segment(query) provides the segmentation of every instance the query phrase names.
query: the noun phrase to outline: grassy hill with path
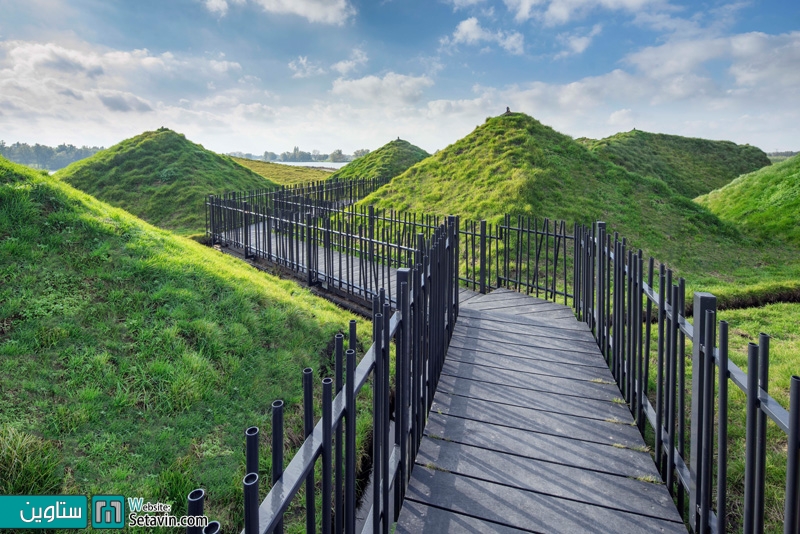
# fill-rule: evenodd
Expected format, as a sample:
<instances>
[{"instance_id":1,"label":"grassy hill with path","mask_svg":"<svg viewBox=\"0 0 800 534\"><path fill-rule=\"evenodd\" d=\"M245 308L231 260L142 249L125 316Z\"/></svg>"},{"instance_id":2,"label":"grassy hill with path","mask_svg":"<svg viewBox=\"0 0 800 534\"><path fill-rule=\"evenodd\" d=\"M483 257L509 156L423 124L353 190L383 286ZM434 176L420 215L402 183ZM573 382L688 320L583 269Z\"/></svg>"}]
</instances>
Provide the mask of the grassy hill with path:
<instances>
[{"instance_id":1,"label":"grassy hill with path","mask_svg":"<svg viewBox=\"0 0 800 534\"><path fill-rule=\"evenodd\" d=\"M308 365L318 371L328 363L330 341L355 317L290 281L284 281L258 271L236 259L146 223L55 178L0 158L0 392L0 494L119 494L172 503L180 516L188 491L200 486L208 490L207 513L231 531L242 529L241 481L244 474L244 428L258 424L266 442L270 433L270 403L279 397L287 401L286 428L295 449L302 439L301 369ZM359 319L359 333L369 338L370 324ZM269 456L262 452L262 471L269 473ZM270 484L262 484L262 497Z\"/></svg>"},{"instance_id":2,"label":"grassy hill with path","mask_svg":"<svg viewBox=\"0 0 800 534\"><path fill-rule=\"evenodd\" d=\"M150 223L183 235L199 234L205 231L204 199L210 194L275 187L274 183L234 162L231 158L214 153L188 140L183 135L164 128L133 137L63 169L54 175L69 184L114 206L122 208Z\"/></svg>"},{"instance_id":3,"label":"grassy hill with path","mask_svg":"<svg viewBox=\"0 0 800 534\"><path fill-rule=\"evenodd\" d=\"M761 149L748 145L738 145L729 141L719 141L632 130L599 140L583 139L578 140L598 155L635 173L660 179L666 183L677 193L692 198L723 186L738 176L770 165L770 159Z\"/></svg>"},{"instance_id":4,"label":"grassy hill with path","mask_svg":"<svg viewBox=\"0 0 800 534\"><path fill-rule=\"evenodd\" d=\"M440 215L457 214L469 220L486 219L497 223L504 214L537 216L589 224L597 220L605 220L612 231L618 231L637 247L673 268L692 286L716 292L723 302L742 303L788 294L800 294L800 255L797 249L778 242L768 246L739 232L737 228L675 191L662 180L633 173L600 157L583 145L524 114L513 113L489 119L470 134L409 169L361 202L379 207Z\"/></svg>"},{"instance_id":5,"label":"grassy hill with path","mask_svg":"<svg viewBox=\"0 0 800 534\"><path fill-rule=\"evenodd\" d=\"M784 161L742 176L725 186L695 199L700 204L707 207L723 220L730 222L757 234L767 236L780 236L800 247L800 155L796 155Z\"/></svg>"},{"instance_id":6,"label":"grassy hill with path","mask_svg":"<svg viewBox=\"0 0 800 534\"><path fill-rule=\"evenodd\" d=\"M426 151L404 140L398 139L384 145L380 148L355 160L331 175L331 178L346 179L377 178L394 178L412 166L430 156Z\"/></svg>"},{"instance_id":7,"label":"grassy hill with path","mask_svg":"<svg viewBox=\"0 0 800 534\"><path fill-rule=\"evenodd\" d=\"M302 184L327 180L331 175L331 171L318 168L312 168L300 166L295 166L236 157L232 157L233 161L269 180L279 185L284 186ZM319 164L324 167L324 162Z\"/></svg>"}]
</instances>

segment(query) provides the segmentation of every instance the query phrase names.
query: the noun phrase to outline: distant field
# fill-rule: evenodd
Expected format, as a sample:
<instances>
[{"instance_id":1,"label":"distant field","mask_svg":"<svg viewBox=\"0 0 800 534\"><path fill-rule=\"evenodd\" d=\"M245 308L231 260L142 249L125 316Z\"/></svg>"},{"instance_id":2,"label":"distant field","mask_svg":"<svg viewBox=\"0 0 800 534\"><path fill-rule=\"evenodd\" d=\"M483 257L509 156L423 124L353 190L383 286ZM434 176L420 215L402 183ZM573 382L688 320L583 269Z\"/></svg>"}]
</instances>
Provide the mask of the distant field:
<instances>
[{"instance_id":1,"label":"distant field","mask_svg":"<svg viewBox=\"0 0 800 534\"><path fill-rule=\"evenodd\" d=\"M233 161L275 183L281 185L294 185L327 180L331 175L333 171L297 166L293 166L235 157L232 157ZM319 164L324 167L324 162Z\"/></svg>"}]
</instances>

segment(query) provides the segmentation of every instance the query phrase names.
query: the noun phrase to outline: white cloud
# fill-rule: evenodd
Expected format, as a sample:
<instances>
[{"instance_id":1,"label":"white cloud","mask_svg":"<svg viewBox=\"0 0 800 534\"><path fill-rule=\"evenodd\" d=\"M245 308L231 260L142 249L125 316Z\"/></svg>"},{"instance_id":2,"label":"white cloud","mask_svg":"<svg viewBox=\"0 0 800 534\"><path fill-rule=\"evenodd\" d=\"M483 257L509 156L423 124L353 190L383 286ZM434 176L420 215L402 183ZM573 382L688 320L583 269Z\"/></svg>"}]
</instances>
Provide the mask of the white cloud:
<instances>
[{"instance_id":1,"label":"white cloud","mask_svg":"<svg viewBox=\"0 0 800 534\"><path fill-rule=\"evenodd\" d=\"M346 75L361 66L367 63L368 59L367 55L363 50L356 48L351 52L349 59L340 61L332 65L330 69L337 71L342 75Z\"/></svg>"},{"instance_id":2,"label":"white cloud","mask_svg":"<svg viewBox=\"0 0 800 534\"><path fill-rule=\"evenodd\" d=\"M453 5L455 10L461 9L473 6L483 3L486 0L448 0L448 4L449 3Z\"/></svg>"},{"instance_id":3,"label":"white cloud","mask_svg":"<svg viewBox=\"0 0 800 534\"><path fill-rule=\"evenodd\" d=\"M515 18L518 22L523 22L533 18L539 19L552 26L566 23L576 18L584 16L593 9L622 10L637 13L650 6L663 3L663 0L504 0L507 9L514 14Z\"/></svg>"},{"instance_id":4,"label":"white cloud","mask_svg":"<svg viewBox=\"0 0 800 534\"><path fill-rule=\"evenodd\" d=\"M524 36L520 33L515 31L511 32L505 32L501 30L493 32L483 28L477 18L471 17L460 22L451 37L445 37L440 40L440 44L446 48L457 44L478 45L488 42L497 44L504 49L512 54L519 55L524 54Z\"/></svg>"},{"instance_id":5,"label":"white cloud","mask_svg":"<svg viewBox=\"0 0 800 534\"><path fill-rule=\"evenodd\" d=\"M289 62L288 66L293 72L292 78L304 78L323 74L327 71L321 67L319 63L308 60L307 56L299 56L296 60Z\"/></svg>"},{"instance_id":6,"label":"white cloud","mask_svg":"<svg viewBox=\"0 0 800 534\"><path fill-rule=\"evenodd\" d=\"M554 59L559 59L573 55L582 54L589 46L594 38L602 32L602 25L596 24L588 34L581 34L576 32L569 34L562 34L558 36L559 41L565 45L565 49L558 53Z\"/></svg>"},{"instance_id":7,"label":"white cloud","mask_svg":"<svg viewBox=\"0 0 800 534\"><path fill-rule=\"evenodd\" d=\"M335 95L360 101L393 104L410 104L419 100L425 88L432 86L434 82L427 76L411 76L389 72L381 78L373 75L351 80L340 78L334 81L331 92Z\"/></svg>"},{"instance_id":8,"label":"white cloud","mask_svg":"<svg viewBox=\"0 0 800 534\"><path fill-rule=\"evenodd\" d=\"M340 25L356 14L356 10L348 0L249 0L269 13L294 15L306 18L309 22ZM248 0L202 0L206 8L212 13L219 16L225 16L231 4L244 5Z\"/></svg>"}]
</instances>

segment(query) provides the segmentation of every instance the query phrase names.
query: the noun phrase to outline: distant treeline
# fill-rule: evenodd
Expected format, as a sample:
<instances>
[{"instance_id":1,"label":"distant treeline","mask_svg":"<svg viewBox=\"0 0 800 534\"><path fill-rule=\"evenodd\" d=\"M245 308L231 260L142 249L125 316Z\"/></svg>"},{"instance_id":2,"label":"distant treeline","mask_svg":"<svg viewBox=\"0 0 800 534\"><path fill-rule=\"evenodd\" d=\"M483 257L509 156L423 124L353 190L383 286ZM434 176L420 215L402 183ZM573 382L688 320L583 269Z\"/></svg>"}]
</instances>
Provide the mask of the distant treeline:
<instances>
[{"instance_id":1,"label":"distant treeline","mask_svg":"<svg viewBox=\"0 0 800 534\"><path fill-rule=\"evenodd\" d=\"M79 148L71 144L62 144L56 147L37 144L32 146L25 143L15 143L8 146L5 141L0 140L0 155L13 162L41 169L57 170L77 161L93 155L104 148L83 146Z\"/></svg>"},{"instance_id":2,"label":"distant treeline","mask_svg":"<svg viewBox=\"0 0 800 534\"><path fill-rule=\"evenodd\" d=\"M296 145L291 152L287 151L279 154L270 151L266 151L261 155L255 155L250 153L234 152L227 153L231 156L254 160L288 162L345 162L353 160L369 153L369 149L360 149L355 151L352 155L343 153L341 149L337 149L327 155L316 150L310 152L302 151Z\"/></svg>"},{"instance_id":3,"label":"distant treeline","mask_svg":"<svg viewBox=\"0 0 800 534\"><path fill-rule=\"evenodd\" d=\"M779 151L777 152L771 152L766 154L769 156L774 156L791 157L799 153L796 151Z\"/></svg>"}]
</instances>

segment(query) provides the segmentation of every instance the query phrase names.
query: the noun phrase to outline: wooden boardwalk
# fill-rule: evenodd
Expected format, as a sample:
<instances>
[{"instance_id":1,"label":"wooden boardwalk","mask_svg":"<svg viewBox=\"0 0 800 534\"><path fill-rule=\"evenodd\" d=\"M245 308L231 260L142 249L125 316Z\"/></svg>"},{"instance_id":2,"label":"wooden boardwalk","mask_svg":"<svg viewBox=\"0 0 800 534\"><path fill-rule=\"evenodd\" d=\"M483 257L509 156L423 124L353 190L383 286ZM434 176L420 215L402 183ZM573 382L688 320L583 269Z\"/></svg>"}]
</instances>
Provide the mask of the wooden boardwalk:
<instances>
[{"instance_id":1,"label":"wooden boardwalk","mask_svg":"<svg viewBox=\"0 0 800 534\"><path fill-rule=\"evenodd\" d=\"M463 291L460 312L395 532L477 532L607 532L620 533L687 532L664 485L625 404L619 402L620 393L587 325L578 322L568 307L501 289L486 295Z\"/></svg>"}]
</instances>

